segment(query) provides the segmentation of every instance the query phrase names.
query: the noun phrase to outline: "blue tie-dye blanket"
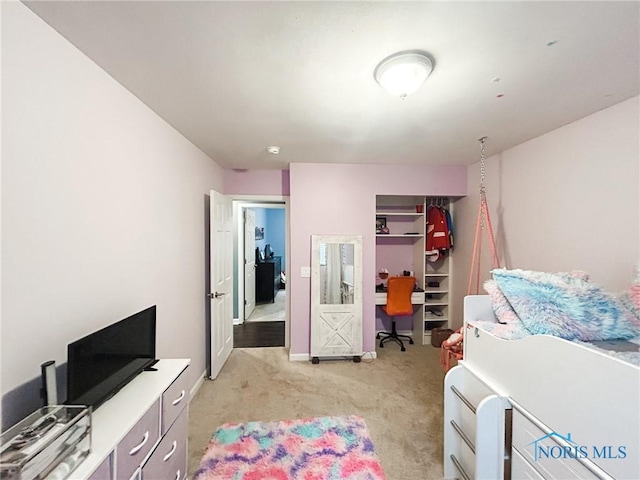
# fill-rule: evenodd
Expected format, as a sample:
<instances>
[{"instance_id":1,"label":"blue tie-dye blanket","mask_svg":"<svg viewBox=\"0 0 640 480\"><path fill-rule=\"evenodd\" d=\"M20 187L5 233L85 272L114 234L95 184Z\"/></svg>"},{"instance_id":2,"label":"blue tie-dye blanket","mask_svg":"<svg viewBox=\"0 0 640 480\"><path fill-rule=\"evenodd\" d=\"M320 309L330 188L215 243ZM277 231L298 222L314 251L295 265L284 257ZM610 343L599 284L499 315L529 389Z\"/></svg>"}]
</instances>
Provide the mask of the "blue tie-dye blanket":
<instances>
[{"instance_id":1,"label":"blue tie-dye blanket","mask_svg":"<svg viewBox=\"0 0 640 480\"><path fill-rule=\"evenodd\" d=\"M482 326L492 333L503 338L517 339L532 334L547 334L574 341L585 342L617 340L635 340L627 345L637 346L640 341L640 319L638 311L626 297L605 292L602 288L587 281L585 275L559 274L522 270L497 269L492 271L493 279L485 283L485 288L491 297L498 324ZM615 356L640 365L640 354L636 349L632 348L622 352L615 352Z\"/></svg>"}]
</instances>

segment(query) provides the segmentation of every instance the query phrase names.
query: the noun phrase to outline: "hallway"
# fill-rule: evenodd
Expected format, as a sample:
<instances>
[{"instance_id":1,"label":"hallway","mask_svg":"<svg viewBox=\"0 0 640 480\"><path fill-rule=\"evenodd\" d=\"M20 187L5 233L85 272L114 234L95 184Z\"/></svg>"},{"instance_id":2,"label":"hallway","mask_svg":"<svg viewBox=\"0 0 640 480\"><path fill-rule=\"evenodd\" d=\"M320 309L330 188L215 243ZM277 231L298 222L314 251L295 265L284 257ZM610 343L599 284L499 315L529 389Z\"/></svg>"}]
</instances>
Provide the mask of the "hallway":
<instances>
[{"instance_id":1,"label":"hallway","mask_svg":"<svg viewBox=\"0 0 640 480\"><path fill-rule=\"evenodd\" d=\"M280 289L276 295L274 303L270 303L258 304L248 319L242 324L234 326L234 348L271 347L281 347L285 345L285 312L286 290Z\"/></svg>"},{"instance_id":2,"label":"hallway","mask_svg":"<svg viewBox=\"0 0 640 480\"><path fill-rule=\"evenodd\" d=\"M234 325L234 348L276 347L283 347L285 344L285 321L271 321L269 322L246 322L240 325Z\"/></svg>"},{"instance_id":3,"label":"hallway","mask_svg":"<svg viewBox=\"0 0 640 480\"><path fill-rule=\"evenodd\" d=\"M262 322L285 321L285 313L286 289L279 289L275 297L275 301L272 303L266 303L256 304L255 310L250 315L246 322Z\"/></svg>"}]
</instances>

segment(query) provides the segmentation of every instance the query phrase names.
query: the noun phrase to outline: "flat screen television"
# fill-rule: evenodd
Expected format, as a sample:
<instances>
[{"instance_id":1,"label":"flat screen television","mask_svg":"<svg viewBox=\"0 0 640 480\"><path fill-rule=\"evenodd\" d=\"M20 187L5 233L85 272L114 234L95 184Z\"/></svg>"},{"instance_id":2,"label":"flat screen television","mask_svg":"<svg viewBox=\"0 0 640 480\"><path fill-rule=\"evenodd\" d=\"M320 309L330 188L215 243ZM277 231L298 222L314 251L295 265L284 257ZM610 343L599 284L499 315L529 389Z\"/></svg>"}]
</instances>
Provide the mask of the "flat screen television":
<instances>
[{"instance_id":1,"label":"flat screen television","mask_svg":"<svg viewBox=\"0 0 640 480\"><path fill-rule=\"evenodd\" d=\"M67 351L67 397L66 404L91 406L95 409L144 370L152 366L156 361L156 305L146 309L69 344Z\"/></svg>"}]
</instances>

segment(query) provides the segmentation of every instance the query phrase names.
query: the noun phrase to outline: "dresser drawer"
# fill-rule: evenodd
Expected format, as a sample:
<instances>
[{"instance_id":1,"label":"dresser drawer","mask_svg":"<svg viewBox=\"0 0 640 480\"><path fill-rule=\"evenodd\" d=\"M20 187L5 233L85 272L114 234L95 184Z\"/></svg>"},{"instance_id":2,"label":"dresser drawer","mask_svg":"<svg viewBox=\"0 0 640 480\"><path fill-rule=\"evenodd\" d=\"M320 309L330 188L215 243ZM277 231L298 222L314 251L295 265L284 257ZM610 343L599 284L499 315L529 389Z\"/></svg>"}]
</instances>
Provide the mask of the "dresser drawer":
<instances>
[{"instance_id":1,"label":"dresser drawer","mask_svg":"<svg viewBox=\"0 0 640 480\"><path fill-rule=\"evenodd\" d=\"M139 468L138 467L132 476L131 476L129 480L141 480L141 469Z\"/></svg>"},{"instance_id":2,"label":"dresser drawer","mask_svg":"<svg viewBox=\"0 0 640 480\"><path fill-rule=\"evenodd\" d=\"M117 447L116 454L116 479L128 479L141 464L157 442L159 438L160 426L160 400L157 400L120 442Z\"/></svg>"},{"instance_id":3,"label":"dresser drawer","mask_svg":"<svg viewBox=\"0 0 640 480\"><path fill-rule=\"evenodd\" d=\"M562 447L555 442L550 436L555 435L566 435L570 432L553 432L549 434L542 430L515 408L513 414L512 445L532 467L540 473L543 478L568 480L573 479L594 479L598 478L581 463L577 459L563 453Z\"/></svg>"},{"instance_id":4,"label":"dresser drawer","mask_svg":"<svg viewBox=\"0 0 640 480\"><path fill-rule=\"evenodd\" d=\"M188 426L188 409L184 408L180 414L142 469L142 480L180 480L185 477L187 465L187 448Z\"/></svg>"},{"instance_id":5,"label":"dresser drawer","mask_svg":"<svg viewBox=\"0 0 640 480\"><path fill-rule=\"evenodd\" d=\"M110 480L113 478L112 471L112 453L106 458L104 459L102 463L98 466L90 476L88 480Z\"/></svg>"},{"instance_id":6,"label":"dresser drawer","mask_svg":"<svg viewBox=\"0 0 640 480\"><path fill-rule=\"evenodd\" d=\"M163 394L162 399L162 435L166 433L184 408L189 402L189 394L187 368L180 375Z\"/></svg>"}]
</instances>

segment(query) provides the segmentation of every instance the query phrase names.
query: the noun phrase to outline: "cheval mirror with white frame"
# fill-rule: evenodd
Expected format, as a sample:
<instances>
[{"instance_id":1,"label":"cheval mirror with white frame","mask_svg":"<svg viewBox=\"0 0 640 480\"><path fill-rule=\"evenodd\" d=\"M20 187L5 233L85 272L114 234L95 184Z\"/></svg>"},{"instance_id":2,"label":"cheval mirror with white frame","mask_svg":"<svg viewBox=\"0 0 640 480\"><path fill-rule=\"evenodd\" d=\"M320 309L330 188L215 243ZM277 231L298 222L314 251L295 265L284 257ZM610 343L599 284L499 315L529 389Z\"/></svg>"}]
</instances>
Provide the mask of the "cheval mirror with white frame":
<instances>
[{"instance_id":1,"label":"cheval mirror with white frame","mask_svg":"<svg viewBox=\"0 0 640 480\"><path fill-rule=\"evenodd\" d=\"M352 357L354 362L360 362L363 351L362 315L362 237L354 235L312 235L311 316L311 343L310 354L313 364L318 364L321 358Z\"/></svg>"}]
</instances>

